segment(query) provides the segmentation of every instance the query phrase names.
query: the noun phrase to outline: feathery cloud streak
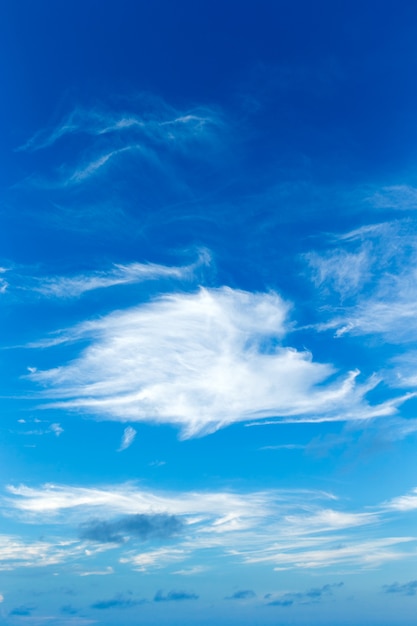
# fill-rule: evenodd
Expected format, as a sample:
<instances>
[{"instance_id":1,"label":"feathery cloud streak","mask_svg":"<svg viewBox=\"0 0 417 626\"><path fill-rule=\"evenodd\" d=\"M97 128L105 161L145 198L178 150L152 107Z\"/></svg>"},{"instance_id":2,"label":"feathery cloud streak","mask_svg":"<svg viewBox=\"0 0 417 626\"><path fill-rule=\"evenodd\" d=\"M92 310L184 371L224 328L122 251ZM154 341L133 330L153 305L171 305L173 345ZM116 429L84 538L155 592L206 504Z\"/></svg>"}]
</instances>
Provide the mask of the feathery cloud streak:
<instances>
[{"instance_id":1,"label":"feathery cloud streak","mask_svg":"<svg viewBox=\"0 0 417 626\"><path fill-rule=\"evenodd\" d=\"M78 297L84 293L97 289L101 289L126 284L136 283L148 280L155 280L169 278L180 280L185 279L191 279L197 269L210 263L210 256L207 250L200 250L197 260L193 263L183 266L166 266L153 263L145 263L117 264L108 271L91 272L70 277L61 276L38 278L39 286L34 286L32 289L47 297L68 298Z\"/></svg>"},{"instance_id":2,"label":"feathery cloud streak","mask_svg":"<svg viewBox=\"0 0 417 626\"><path fill-rule=\"evenodd\" d=\"M125 427L120 446L118 449L119 452L123 451L130 447L134 440L136 436L137 432L135 429L129 426L130 427Z\"/></svg>"},{"instance_id":3,"label":"feathery cloud streak","mask_svg":"<svg viewBox=\"0 0 417 626\"><path fill-rule=\"evenodd\" d=\"M61 338L88 337L91 343L76 359L65 365L50 370L32 372L29 378L46 387L45 396L54 401L46 406L77 410L106 419L174 424L180 427L183 438L207 434L235 422L278 416L302 421L339 420L372 417L395 413L397 400L369 407L364 396L378 382L372 379L363 384L355 383L359 372L353 372L334 380L336 372L331 365L314 362L311 354L282 345L284 337L292 329L287 318L289 306L276 293L252 293L224 288L210 290L202 289L196 294L171 294L144 305L113 314L81 325Z\"/></svg>"},{"instance_id":4,"label":"feathery cloud streak","mask_svg":"<svg viewBox=\"0 0 417 626\"><path fill-rule=\"evenodd\" d=\"M417 300L415 296L417 289L417 273L415 269L417 258L417 239L415 235L415 225L412 220L399 221L368 225L347 233L337 238L337 245L320 254L314 252L305 256L311 270L313 282L320 288L325 298L337 295L345 306L340 314L340 301L336 307L333 300L330 305L330 310L333 314L330 320L318 325L322 330L335 329L337 337L347 334L365 335L380 334L388 341L394 344L414 341L417 334Z\"/></svg>"},{"instance_id":5,"label":"feathery cloud streak","mask_svg":"<svg viewBox=\"0 0 417 626\"><path fill-rule=\"evenodd\" d=\"M77 108L73 111L54 128L46 129L39 131L22 146L17 150L26 151L34 151L51 147L58 141L68 135L89 135L94 137L135 132L138 136L142 136L160 142L172 141L183 142L205 134L211 129L222 126L222 121L217 112L207 107L201 107L186 111L180 111L169 105L160 99L143 97L141 103L143 111L141 115L129 112L121 113L115 113L109 110Z\"/></svg>"},{"instance_id":6,"label":"feathery cloud streak","mask_svg":"<svg viewBox=\"0 0 417 626\"><path fill-rule=\"evenodd\" d=\"M0 549L0 559L8 569L27 564L45 565L83 558L94 545L97 553L111 549L108 559L115 559L137 571L170 566L211 551L247 565L262 563L277 569L319 569L339 565L354 568L376 567L387 561L398 560L415 555L417 536L386 536L383 526L395 516L403 514L401 509L382 504L364 511L346 511L328 506L334 496L320 492L291 491L237 492L157 492L140 489L132 485L113 485L106 488L86 488L61 485L46 485L36 488L22 485L8 488L9 496L2 501L8 515L30 524L56 524L57 535L79 523L81 542L57 541L56 545L35 543L32 552L29 543L21 541L19 554L27 553L27 562L17 562L8 548ZM173 545L138 550L137 546L127 549L126 536L142 541L169 540ZM99 522L98 517L110 521ZM48 557L39 558L46 551Z\"/></svg>"},{"instance_id":7,"label":"feathery cloud streak","mask_svg":"<svg viewBox=\"0 0 417 626\"><path fill-rule=\"evenodd\" d=\"M143 98L134 105L141 108L140 113L134 112L117 113L99 108L89 110L80 108L76 109L55 128L40 131L18 150L31 152L37 150L56 147L56 143L71 136L81 136L84 143L83 150L76 152L71 166L67 161L58 167L54 177L45 178L33 176L25 182L32 187L51 190L79 188L90 181L94 182L97 176L105 172L113 165L126 182L126 159L132 159L138 163L145 163L165 175L165 183L174 183L173 169L175 166L172 159L173 155L179 155L183 158L199 156L207 160L207 149L216 147L220 129L224 130L225 125L219 112L208 107L202 107L187 111L179 111L159 99Z\"/></svg>"}]
</instances>

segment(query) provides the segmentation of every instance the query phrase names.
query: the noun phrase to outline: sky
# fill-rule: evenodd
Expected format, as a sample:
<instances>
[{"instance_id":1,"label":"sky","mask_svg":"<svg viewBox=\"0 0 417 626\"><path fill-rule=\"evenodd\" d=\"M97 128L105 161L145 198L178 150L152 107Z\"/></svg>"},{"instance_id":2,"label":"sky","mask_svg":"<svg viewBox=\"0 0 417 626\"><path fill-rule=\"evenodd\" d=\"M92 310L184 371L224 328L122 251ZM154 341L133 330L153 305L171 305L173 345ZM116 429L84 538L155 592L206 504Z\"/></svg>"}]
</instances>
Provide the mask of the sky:
<instances>
[{"instance_id":1,"label":"sky","mask_svg":"<svg viewBox=\"0 0 417 626\"><path fill-rule=\"evenodd\" d=\"M412 1L203 0L4 0L0 7L0 128L0 370L0 623L9 626L212 626L410 626L417 609L417 40L417 5Z\"/></svg>"}]
</instances>

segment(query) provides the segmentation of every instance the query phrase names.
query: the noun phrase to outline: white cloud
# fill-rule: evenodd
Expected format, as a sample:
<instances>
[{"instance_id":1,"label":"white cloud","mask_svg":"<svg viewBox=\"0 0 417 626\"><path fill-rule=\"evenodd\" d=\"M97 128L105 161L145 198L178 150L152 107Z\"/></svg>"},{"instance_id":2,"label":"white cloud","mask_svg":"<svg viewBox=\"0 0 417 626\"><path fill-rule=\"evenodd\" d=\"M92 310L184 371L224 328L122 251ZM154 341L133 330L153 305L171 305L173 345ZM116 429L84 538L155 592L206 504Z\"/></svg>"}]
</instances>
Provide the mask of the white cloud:
<instances>
[{"instance_id":1,"label":"white cloud","mask_svg":"<svg viewBox=\"0 0 417 626\"><path fill-rule=\"evenodd\" d=\"M40 419L28 420L20 419L16 421L20 424L28 424L32 423L39 424L44 423L49 425L47 426L38 428L30 430L18 430L18 434L30 436L41 436L53 433L58 437L64 432L64 430L59 423L55 423L49 424L48 420L38 420Z\"/></svg>"},{"instance_id":2,"label":"white cloud","mask_svg":"<svg viewBox=\"0 0 417 626\"><path fill-rule=\"evenodd\" d=\"M100 575L98 576L109 575L114 574L114 569L110 566L109 566L102 570L92 571L84 571L79 573L79 576L83 577L90 576L95 576Z\"/></svg>"},{"instance_id":3,"label":"white cloud","mask_svg":"<svg viewBox=\"0 0 417 626\"><path fill-rule=\"evenodd\" d=\"M327 328L337 328L336 336L340 337L345 334L368 335L376 333L384 334L388 341L395 343L405 343L415 340L417 329L417 302L411 301L397 301L383 302L373 299L366 302L363 306L359 306L352 314L345 317L337 318L327 325Z\"/></svg>"},{"instance_id":4,"label":"white cloud","mask_svg":"<svg viewBox=\"0 0 417 626\"><path fill-rule=\"evenodd\" d=\"M63 276L45 277L37 279L38 284L30 288L34 291L38 292L47 297L68 298L78 297L84 293L97 289L109 288L118 285L135 283L150 280L169 278L178 279L191 279L197 269L210 263L210 255L208 251L200 248L196 262L183 266L166 266L153 263L142 263L116 264L107 271L98 271L72 276Z\"/></svg>"},{"instance_id":5,"label":"white cloud","mask_svg":"<svg viewBox=\"0 0 417 626\"><path fill-rule=\"evenodd\" d=\"M417 272L415 268L417 260L417 241L414 224L409 220L368 225L349 232L337 238L337 247L320 254L313 252L305 256L312 271L312 280L320 288L322 296L331 298L334 294L350 298L344 308L340 309L340 303L330 300L326 310L330 313L328 321L317 325L320 330L334 329L337 338L347 334L358 335L380 334L391 343L405 343L416 340L417 334Z\"/></svg>"},{"instance_id":6,"label":"white cloud","mask_svg":"<svg viewBox=\"0 0 417 626\"><path fill-rule=\"evenodd\" d=\"M72 112L54 128L45 129L38 132L22 146L18 150L33 151L50 147L67 136L77 134L88 135L92 137L133 134L139 138L146 139L154 142L175 143L182 143L191 140L197 136L203 136L209 134L216 128L221 126L222 122L218 112L207 107L200 107L187 111L180 111L168 105L160 99L143 97L140 101L136 103L136 108L140 108L141 113L131 112L114 113L114 111L96 108L88 109L78 107Z\"/></svg>"},{"instance_id":7,"label":"white cloud","mask_svg":"<svg viewBox=\"0 0 417 626\"><path fill-rule=\"evenodd\" d=\"M83 553L79 542L58 540L54 542L41 540L33 541L23 540L17 536L7 535L0 535L0 571L5 571L14 569L17 567L44 567L57 564L76 557Z\"/></svg>"},{"instance_id":8,"label":"white cloud","mask_svg":"<svg viewBox=\"0 0 417 626\"><path fill-rule=\"evenodd\" d=\"M125 564L129 564L134 570L143 572L149 569L166 567L169 564L183 561L188 555L185 550L170 548L159 548L159 549L152 551L137 553L132 552L121 558L120 563Z\"/></svg>"},{"instance_id":9,"label":"white cloud","mask_svg":"<svg viewBox=\"0 0 417 626\"><path fill-rule=\"evenodd\" d=\"M184 522L183 531L177 535L175 545L126 550L124 546L98 545L94 553L105 551L107 556L140 571L168 566L178 562L188 562L175 574L190 575L202 569L194 570L196 559L207 558L207 551L211 551L212 559L229 557L234 561L238 559L247 564L258 563L269 564L276 569L310 568L323 568L339 565L355 569L379 566L383 562L403 559L416 554L417 536L384 536L384 525L392 522L393 515L417 509L415 490L407 497L394 498L387 503L360 511L345 510L340 506L329 508L329 501L336 499L330 494L311 491L272 491L239 493L230 491L206 492L158 492L146 490L127 484L97 488L60 485L46 485L36 488L22 485L8 488L9 496L2 503L9 517L17 517L28 524L57 524L60 529L91 519L112 519L125 514L160 513L181 516ZM33 555L46 553L44 564L84 558L92 554L83 543L61 542L51 545L24 542L16 543L18 554L25 555L25 545L33 546ZM2 555L0 545L0 560L4 560L3 569L15 567L13 553L14 547ZM101 555L99 568L82 571L80 575L113 573L110 564L103 571Z\"/></svg>"},{"instance_id":10,"label":"white cloud","mask_svg":"<svg viewBox=\"0 0 417 626\"><path fill-rule=\"evenodd\" d=\"M50 517L67 522L72 511L78 519L87 519L92 515L101 515L108 516L110 511L112 515L168 513L176 515L205 516L209 518L221 519L228 515L250 519L256 519L266 515L271 507L271 494L267 492L250 493L250 497L232 492L189 492L175 493L154 492L138 489L132 485L111 486L107 489L101 488L87 488L47 484L38 489L22 485L7 487L12 497L7 501L10 507L25 514L25 519L46 519ZM292 497L287 493L287 499ZM59 518L60 513L64 516Z\"/></svg>"},{"instance_id":11,"label":"white cloud","mask_svg":"<svg viewBox=\"0 0 417 626\"><path fill-rule=\"evenodd\" d=\"M88 161L79 166L69 175L64 177L65 178L60 182L66 186L79 184L96 175L108 162L121 155L134 150L142 151L141 147L137 145L130 145L123 148L109 151L104 153L90 161Z\"/></svg>"},{"instance_id":12,"label":"white cloud","mask_svg":"<svg viewBox=\"0 0 417 626\"><path fill-rule=\"evenodd\" d=\"M58 423L54 423L50 425L50 430L55 433L55 434L58 438L64 431L60 424Z\"/></svg>"},{"instance_id":13,"label":"white cloud","mask_svg":"<svg viewBox=\"0 0 417 626\"><path fill-rule=\"evenodd\" d=\"M205 107L201 107L186 111L181 111L169 106L161 100L143 98L141 102L136 102L136 112L118 112L102 109L87 109L77 108L64 120L54 128L41 131L29 140L20 150L35 150L53 147L57 143L72 135L83 134L85 148L71 163L66 162L56 167L55 176L47 179L34 175L23 183L36 188L53 190L80 189L87 183L98 184L99 176L120 175L126 180L126 158L134 159L136 178L138 166L146 165L145 179L149 178L149 165L156 176L154 185L160 185L160 174L164 174L164 186L171 185L173 189L185 190L186 186L176 170L180 162L174 163L173 154L206 160L210 149L217 145L219 128L224 128L224 124L218 111Z\"/></svg>"},{"instance_id":14,"label":"white cloud","mask_svg":"<svg viewBox=\"0 0 417 626\"><path fill-rule=\"evenodd\" d=\"M330 544L320 549L300 550L296 552L288 552L284 550L265 555L253 555L246 557L245 561L249 563L271 562L274 566L277 571L293 568L308 569L325 568L337 565L359 567L365 569L379 567L382 563L407 558L414 558L416 554L416 548L412 549L407 545L406 551L394 547L416 541L416 537L389 537L387 538L365 541L346 541L346 538L336 538L338 543L324 542Z\"/></svg>"},{"instance_id":15,"label":"white cloud","mask_svg":"<svg viewBox=\"0 0 417 626\"><path fill-rule=\"evenodd\" d=\"M376 192L367 198L370 203L377 208L384 209L392 209L404 211L417 210L417 189L412 186L404 184L386 186Z\"/></svg>"},{"instance_id":16,"label":"white cloud","mask_svg":"<svg viewBox=\"0 0 417 626\"><path fill-rule=\"evenodd\" d=\"M389 510L404 512L416 510L417 508L417 487L408 494L402 495L394 498L387 502L385 506Z\"/></svg>"},{"instance_id":17,"label":"white cloud","mask_svg":"<svg viewBox=\"0 0 417 626\"><path fill-rule=\"evenodd\" d=\"M5 279L1 277L0 278L0 294L2 293L6 293L9 287L9 282ZM0 266L0 274L3 274L10 270L8 269L10 268L2 267Z\"/></svg>"},{"instance_id":18,"label":"white cloud","mask_svg":"<svg viewBox=\"0 0 417 626\"><path fill-rule=\"evenodd\" d=\"M136 436L137 432L135 429L129 426L130 427L125 427L120 446L118 449L119 452L122 451L126 450L133 442Z\"/></svg>"},{"instance_id":19,"label":"white cloud","mask_svg":"<svg viewBox=\"0 0 417 626\"><path fill-rule=\"evenodd\" d=\"M312 278L314 283L319 287L324 284L339 293L342 297L346 297L358 291L369 278L370 274L369 269L369 252L364 248L357 252L352 253L341 249L322 255L312 252L304 255L312 271Z\"/></svg>"},{"instance_id":20,"label":"white cloud","mask_svg":"<svg viewBox=\"0 0 417 626\"><path fill-rule=\"evenodd\" d=\"M201 573L203 573L209 570L209 566L197 565L192 567L186 568L172 572L176 575L187 576L192 576L197 575Z\"/></svg>"},{"instance_id":21,"label":"white cloud","mask_svg":"<svg viewBox=\"0 0 417 626\"><path fill-rule=\"evenodd\" d=\"M76 410L119 421L142 421L174 424L180 427L184 438L206 434L235 422L274 417L304 421L359 419L395 413L395 401L374 407L367 406L363 396L379 382L374 378L363 384L356 383L359 372L351 372L335 380L335 371L332 365L314 362L311 354L281 344L291 327L286 318L289 307L276 293L252 293L225 288L202 290L194 294L174 294L160 298L150 303L106 316L79 326L54 342L77 337L89 338L91 343L78 357L68 364L46 371L35 371L30 378L46 387L45 395L53 401L48 406Z\"/></svg>"}]
</instances>

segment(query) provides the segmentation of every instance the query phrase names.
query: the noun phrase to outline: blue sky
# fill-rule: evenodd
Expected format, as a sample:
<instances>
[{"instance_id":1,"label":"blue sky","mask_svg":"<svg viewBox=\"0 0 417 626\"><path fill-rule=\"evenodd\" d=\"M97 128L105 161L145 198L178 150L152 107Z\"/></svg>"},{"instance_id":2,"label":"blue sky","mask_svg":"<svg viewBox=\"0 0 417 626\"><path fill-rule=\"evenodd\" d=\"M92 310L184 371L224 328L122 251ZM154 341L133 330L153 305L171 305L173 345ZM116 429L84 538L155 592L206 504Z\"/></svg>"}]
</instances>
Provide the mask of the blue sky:
<instances>
[{"instance_id":1,"label":"blue sky","mask_svg":"<svg viewBox=\"0 0 417 626\"><path fill-rule=\"evenodd\" d=\"M322 626L395 626L413 624L417 599L417 465L417 314L416 37L417 7L411 2L202 1L19 1L3 3L0 12L1 85L0 251L1 345L0 616L5 626L38 626L234 624Z\"/></svg>"}]
</instances>

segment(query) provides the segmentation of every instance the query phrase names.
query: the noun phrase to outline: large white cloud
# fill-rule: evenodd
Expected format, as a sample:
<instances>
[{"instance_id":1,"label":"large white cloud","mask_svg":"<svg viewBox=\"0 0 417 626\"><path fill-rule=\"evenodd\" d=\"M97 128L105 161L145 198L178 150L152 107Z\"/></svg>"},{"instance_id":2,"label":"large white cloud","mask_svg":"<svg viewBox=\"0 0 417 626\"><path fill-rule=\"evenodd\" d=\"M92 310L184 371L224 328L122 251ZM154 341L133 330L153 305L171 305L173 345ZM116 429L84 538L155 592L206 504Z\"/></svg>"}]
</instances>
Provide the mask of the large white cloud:
<instances>
[{"instance_id":1,"label":"large white cloud","mask_svg":"<svg viewBox=\"0 0 417 626\"><path fill-rule=\"evenodd\" d=\"M143 305L88 322L68 332L68 337L87 337L91 343L71 362L47 371L35 371L30 375L33 379L47 387L46 396L52 401L49 406L79 410L106 419L174 424L180 427L184 437L206 434L235 422L275 416L303 420L343 420L383 415L395 412L395 402L370 408L363 397L375 381L360 386L355 380L358 372L351 372L335 379L337 373L331 365L314 362L310 353L284 345L283 341L290 328L287 321L288 305L275 293L251 293L223 287L191 294L172 294Z\"/></svg>"}]
</instances>

